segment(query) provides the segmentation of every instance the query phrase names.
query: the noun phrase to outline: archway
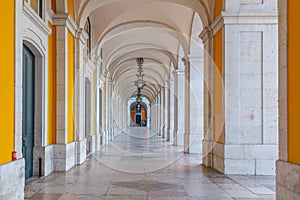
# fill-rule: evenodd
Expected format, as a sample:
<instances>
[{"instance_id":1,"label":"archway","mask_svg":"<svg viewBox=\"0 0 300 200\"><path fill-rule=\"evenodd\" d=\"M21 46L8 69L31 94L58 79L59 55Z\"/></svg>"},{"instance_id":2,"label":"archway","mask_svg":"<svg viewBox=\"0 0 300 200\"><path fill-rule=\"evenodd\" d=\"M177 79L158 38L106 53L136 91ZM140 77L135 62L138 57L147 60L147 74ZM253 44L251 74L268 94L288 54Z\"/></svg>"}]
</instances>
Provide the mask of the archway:
<instances>
[{"instance_id":1,"label":"archway","mask_svg":"<svg viewBox=\"0 0 300 200\"><path fill-rule=\"evenodd\" d=\"M136 126L146 127L147 125L147 107L145 103L142 103L138 104L137 102L135 102L131 104L130 109L130 125L131 127Z\"/></svg>"}]
</instances>

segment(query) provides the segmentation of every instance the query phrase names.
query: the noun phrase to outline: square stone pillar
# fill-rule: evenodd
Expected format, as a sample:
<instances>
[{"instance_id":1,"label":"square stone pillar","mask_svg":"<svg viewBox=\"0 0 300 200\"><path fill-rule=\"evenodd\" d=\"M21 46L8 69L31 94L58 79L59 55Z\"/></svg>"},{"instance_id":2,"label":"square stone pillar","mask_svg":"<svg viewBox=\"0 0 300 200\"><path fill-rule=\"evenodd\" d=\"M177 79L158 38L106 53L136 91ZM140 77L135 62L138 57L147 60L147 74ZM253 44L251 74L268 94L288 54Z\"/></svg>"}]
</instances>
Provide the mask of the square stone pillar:
<instances>
[{"instance_id":1,"label":"square stone pillar","mask_svg":"<svg viewBox=\"0 0 300 200\"><path fill-rule=\"evenodd\" d=\"M190 147L190 153L202 154L202 141L204 137L204 81L204 77L203 79L204 73L203 68L204 62L203 57L200 53L200 55L189 55L190 63L190 85L191 89L190 98Z\"/></svg>"},{"instance_id":2,"label":"square stone pillar","mask_svg":"<svg viewBox=\"0 0 300 200\"><path fill-rule=\"evenodd\" d=\"M241 16L230 13L223 13L224 25L224 59L225 99L225 148L224 152L225 166L225 173L232 174L271 175L275 175L275 162L278 157L278 57L277 12L272 13L263 13L259 15L256 13Z\"/></svg>"},{"instance_id":3,"label":"square stone pillar","mask_svg":"<svg viewBox=\"0 0 300 200\"><path fill-rule=\"evenodd\" d=\"M84 88L84 69L83 65L84 61L84 52L86 44L87 36L83 31L81 28L76 34L75 43L75 84L74 88L75 92L74 107L74 125L76 145L76 162L77 164L81 164L85 161L86 155L86 145L84 125L85 122L84 117L85 117L84 112L85 107L84 102Z\"/></svg>"},{"instance_id":4,"label":"square stone pillar","mask_svg":"<svg viewBox=\"0 0 300 200\"><path fill-rule=\"evenodd\" d=\"M161 110L162 104L162 96L161 91L160 89L158 96L158 102L157 106L158 110L157 117L157 123L158 127L157 128L159 137L160 136L162 136L162 130L161 132L162 122L162 108Z\"/></svg>"},{"instance_id":5,"label":"square stone pillar","mask_svg":"<svg viewBox=\"0 0 300 200\"><path fill-rule=\"evenodd\" d=\"M107 103L106 105L107 97L107 91L106 82L104 82L102 86L102 135L103 145L106 144L107 144L107 134L108 136L107 131Z\"/></svg>"},{"instance_id":6,"label":"square stone pillar","mask_svg":"<svg viewBox=\"0 0 300 200\"><path fill-rule=\"evenodd\" d=\"M204 70L203 74L204 82L204 137L202 143L202 161L205 166L209 167L213 167L213 145L214 147L213 136L213 109L212 105L213 99L212 100L214 90L213 89L213 72L214 68L212 54L213 56L213 36L212 31L210 27L205 27L199 36L201 38L204 45Z\"/></svg>"},{"instance_id":7,"label":"square stone pillar","mask_svg":"<svg viewBox=\"0 0 300 200\"><path fill-rule=\"evenodd\" d=\"M160 129L162 138L165 138L165 124L166 126L165 119L165 86L162 86L161 91L161 96L160 94L161 100L160 110L161 114L161 125Z\"/></svg>"},{"instance_id":8,"label":"square stone pillar","mask_svg":"<svg viewBox=\"0 0 300 200\"><path fill-rule=\"evenodd\" d=\"M174 115L173 128L173 142L174 146L177 146L178 142L178 75L176 70L173 71L174 81L174 87L173 100L174 112L173 117Z\"/></svg>"},{"instance_id":9,"label":"square stone pillar","mask_svg":"<svg viewBox=\"0 0 300 200\"><path fill-rule=\"evenodd\" d=\"M170 125L171 125L170 121L171 115L170 117L171 113L171 95L170 80L167 80L166 94L167 98L166 105L167 103L166 107L167 111L165 112L166 116L166 133L167 135L166 140L169 141L170 141Z\"/></svg>"},{"instance_id":10,"label":"square stone pillar","mask_svg":"<svg viewBox=\"0 0 300 200\"><path fill-rule=\"evenodd\" d=\"M67 23L69 19L70 21L68 14L60 14L55 16L54 21L54 25L56 25L56 44L57 48L56 53L56 113L56 143L54 146L54 171L66 171L75 165L75 155L76 153L75 142L68 143L68 98L70 98L68 95L69 86L68 85L68 79L71 78L68 73L68 39L69 29Z\"/></svg>"},{"instance_id":11,"label":"square stone pillar","mask_svg":"<svg viewBox=\"0 0 300 200\"><path fill-rule=\"evenodd\" d=\"M190 153L190 63L189 58L185 57L181 60L184 62L185 70L184 89L185 87L184 94L184 153Z\"/></svg>"}]
</instances>

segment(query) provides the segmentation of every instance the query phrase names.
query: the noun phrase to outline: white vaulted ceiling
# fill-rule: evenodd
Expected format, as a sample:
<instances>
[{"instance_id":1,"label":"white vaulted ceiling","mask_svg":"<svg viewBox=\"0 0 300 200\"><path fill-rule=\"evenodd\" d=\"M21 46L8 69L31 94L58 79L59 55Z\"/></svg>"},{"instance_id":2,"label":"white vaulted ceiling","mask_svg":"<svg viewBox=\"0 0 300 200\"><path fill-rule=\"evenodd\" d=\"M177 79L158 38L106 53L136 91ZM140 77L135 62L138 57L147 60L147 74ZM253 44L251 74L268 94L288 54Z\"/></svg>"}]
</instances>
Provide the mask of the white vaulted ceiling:
<instances>
[{"instance_id":1,"label":"white vaulted ceiling","mask_svg":"<svg viewBox=\"0 0 300 200\"><path fill-rule=\"evenodd\" d=\"M89 15L92 24L93 52L95 56L99 56L102 50L102 61L107 76L113 80L120 94L128 100L136 94L136 87L134 83L137 79L136 74L137 70L136 57L143 57L145 61L143 67L145 75L144 80L148 83L142 91L142 95L148 98L150 102L153 100L166 80L169 79L172 68L177 68L178 58L189 54L189 46L194 14L198 14L200 17L204 26L210 23L210 10L213 6L214 1L210 0L75 0L75 6L76 20L79 25L83 27ZM183 49L184 55L178 55L180 47Z\"/></svg>"}]
</instances>

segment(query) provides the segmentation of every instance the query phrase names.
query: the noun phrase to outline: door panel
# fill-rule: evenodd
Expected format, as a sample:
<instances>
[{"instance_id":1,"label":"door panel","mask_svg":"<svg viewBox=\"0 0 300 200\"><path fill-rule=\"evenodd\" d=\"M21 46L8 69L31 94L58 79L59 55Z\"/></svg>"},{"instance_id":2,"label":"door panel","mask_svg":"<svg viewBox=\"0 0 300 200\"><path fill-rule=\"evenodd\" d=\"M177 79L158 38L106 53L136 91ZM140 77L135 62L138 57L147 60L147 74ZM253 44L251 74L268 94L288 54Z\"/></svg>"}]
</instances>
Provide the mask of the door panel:
<instances>
[{"instance_id":1,"label":"door panel","mask_svg":"<svg viewBox=\"0 0 300 200\"><path fill-rule=\"evenodd\" d=\"M34 105L35 75L35 69L34 71L35 66L34 61L35 63L35 58L31 51L26 47L24 45L23 52L23 119L22 134L23 144L22 149L25 160L25 180L33 176L33 156L34 136Z\"/></svg>"}]
</instances>

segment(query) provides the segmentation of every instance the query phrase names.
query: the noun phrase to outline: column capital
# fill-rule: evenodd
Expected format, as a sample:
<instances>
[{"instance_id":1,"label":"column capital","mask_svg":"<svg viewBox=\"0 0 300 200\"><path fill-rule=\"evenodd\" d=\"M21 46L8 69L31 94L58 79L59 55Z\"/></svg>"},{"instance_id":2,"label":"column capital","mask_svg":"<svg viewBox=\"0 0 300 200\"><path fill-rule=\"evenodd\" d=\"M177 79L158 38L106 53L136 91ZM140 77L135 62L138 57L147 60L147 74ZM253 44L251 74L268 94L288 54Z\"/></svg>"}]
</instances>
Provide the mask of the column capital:
<instances>
[{"instance_id":1,"label":"column capital","mask_svg":"<svg viewBox=\"0 0 300 200\"><path fill-rule=\"evenodd\" d=\"M173 70L172 72L173 76L177 76L177 71L179 70Z\"/></svg>"},{"instance_id":2,"label":"column capital","mask_svg":"<svg viewBox=\"0 0 300 200\"><path fill-rule=\"evenodd\" d=\"M112 84L113 80L112 82L112 79L108 78L106 79L107 83Z\"/></svg>"},{"instance_id":3,"label":"column capital","mask_svg":"<svg viewBox=\"0 0 300 200\"><path fill-rule=\"evenodd\" d=\"M188 64L189 66L190 60L188 56L184 56L182 59L182 61L186 67Z\"/></svg>"},{"instance_id":4,"label":"column capital","mask_svg":"<svg viewBox=\"0 0 300 200\"><path fill-rule=\"evenodd\" d=\"M87 33L81 28L80 28L76 31L75 38L77 39L81 39L79 40L83 43L82 44L86 45L86 44L88 37Z\"/></svg>"},{"instance_id":5,"label":"column capital","mask_svg":"<svg viewBox=\"0 0 300 200\"><path fill-rule=\"evenodd\" d=\"M202 31L199 36L199 37L203 42L203 43L207 41L209 39L213 37L213 32L210 26L205 26L207 27L204 27Z\"/></svg>"},{"instance_id":6,"label":"column capital","mask_svg":"<svg viewBox=\"0 0 300 200\"><path fill-rule=\"evenodd\" d=\"M76 32L78 28L77 25L72 18L68 13L56 13L55 15L54 13L53 20L53 25L58 26L63 26L67 27L70 32L75 36Z\"/></svg>"}]
</instances>

